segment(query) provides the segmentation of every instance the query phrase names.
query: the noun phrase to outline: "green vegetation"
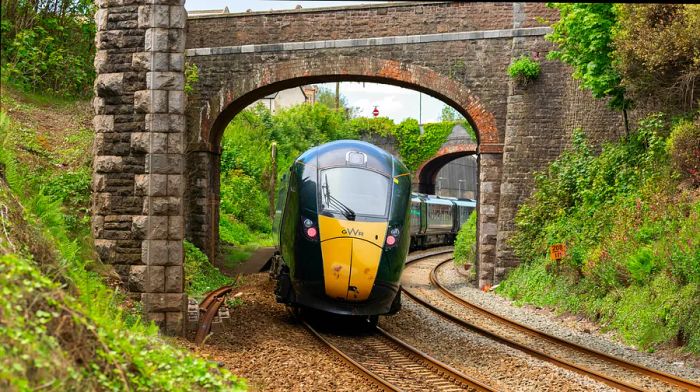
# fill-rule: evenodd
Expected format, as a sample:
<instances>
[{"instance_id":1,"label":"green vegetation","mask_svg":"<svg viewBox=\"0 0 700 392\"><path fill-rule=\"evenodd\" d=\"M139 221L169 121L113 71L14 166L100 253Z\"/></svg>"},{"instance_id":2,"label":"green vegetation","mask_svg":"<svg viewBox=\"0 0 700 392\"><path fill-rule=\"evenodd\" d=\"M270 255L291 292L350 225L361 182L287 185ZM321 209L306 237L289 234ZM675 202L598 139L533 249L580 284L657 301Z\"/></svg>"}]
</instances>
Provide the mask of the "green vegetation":
<instances>
[{"instance_id":1,"label":"green vegetation","mask_svg":"<svg viewBox=\"0 0 700 392\"><path fill-rule=\"evenodd\" d=\"M693 95L693 89L697 91L698 77L700 77L700 4L621 4L617 6L618 22L615 37L615 66L623 76L622 83L629 97L641 105L656 105L658 109L668 113L680 113L698 108L697 94Z\"/></svg>"},{"instance_id":2,"label":"green vegetation","mask_svg":"<svg viewBox=\"0 0 700 392\"><path fill-rule=\"evenodd\" d=\"M675 126L667 142L667 149L670 156L672 164L681 177L689 179L696 186L700 185L700 126L689 121L683 121Z\"/></svg>"},{"instance_id":3,"label":"green vegetation","mask_svg":"<svg viewBox=\"0 0 700 392\"><path fill-rule=\"evenodd\" d=\"M389 118L347 118L348 110L336 111L328 105L335 105L335 96L329 96L314 105L304 104L282 110L272 115L262 104L238 114L226 128L222 142L221 173L220 238L225 245L233 245L223 257L232 263L237 257L229 252L241 252L241 246L268 246L272 244L268 197L270 176L280 179L299 155L313 146L340 139L359 139L364 135L375 135L393 138L397 141L399 153L407 166L415 170L420 164L434 155L449 135L456 121L446 121L424 125L422 134L416 120L408 119L397 125ZM277 143L277 173L270 173L271 161L270 146L273 141ZM466 121L461 121L468 131L474 132ZM345 103L341 96L341 104Z\"/></svg>"},{"instance_id":4,"label":"green vegetation","mask_svg":"<svg viewBox=\"0 0 700 392\"><path fill-rule=\"evenodd\" d=\"M62 96L85 96L91 93L95 73L93 61L95 51L94 40L96 30L94 19L95 6L92 1L84 0L60 1L28 1L11 0L3 2L0 12L0 67L3 83L11 83L27 91L40 92L48 92Z\"/></svg>"},{"instance_id":5,"label":"green vegetation","mask_svg":"<svg viewBox=\"0 0 700 392\"><path fill-rule=\"evenodd\" d=\"M677 115L697 109L698 101L694 94L700 72L700 6L693 4L673 4L551 3L547 5L560 11L561 19L552 24L553 32L545 38L558 45L558 49L549 53L548 58L560 60L574 67L573 77L581 81L581 87L590 90L595 98L607 99L610 107L623 111L628 132L626 110L634 104L643 109Z\"/></svg>"},{"instance_id":6,"label":"green vegetation","mask_svg":"<svg viewBox=\"0 0 700 392\"><path fill-rule=\"evenodd\" d=\"M158 336L158 326L141 321L139 305L128 299L119 287L117 274L112 267L100 264L92 253L87 212L89 200L91 131L83 126L90 117L89 104L46 100L35 104L22 95L3 88L0 120L0 309L0 390L32 391L42 389L57 391L68 390L132 390L140 391L241 390L246 385L229 372L213 363L201 359ZM7 113L20 118L21 122L10 119Z\"/></svg>"},{"instance_id":7,"label":"green vegetation","mask_svg":"<svg viewBox=\"0 0 700 392\"><path fill-rule=\"evenodd\" d=\"M651 350L663 344L678 344L695 353L700 353L700 195L697 188L680 181L681 175L673 171L666 141L670 129L669 145L690 127L699 128L683 121L670 125L663 115L657 114L642 120L637 131L620 142L606 144L600 154L594 154L581 131L575 132L573 148L565 152L545 172L536 174L536 192L519 210L516 219L516 232L510 243L523 262L499 287L497 291L516 300L583 314L602 323L606 328L616 330L626 342ZM550 260L547 254L549 245L566 243L567 255L559 262Z\"/></svg>"},{"instance_id":8,"label":"green vegetation","mask_svg":"<svg viewBox=\"0 0 700 392\"><path fill-rule=\"evenodd\" d=\"M541 71L541 67L539 62L532 59L529 56L523 55L510 64L507 70L508 75L518 83L522 85L525 85L530 82L536 80L539 76Z\"/></svg>"},{"instance_id":9,"label":"green vegetation","mask_svg":"<svg viewBox=\"0 0 700 392\"><path fill-rule=\"evenodd\" d=\"M225 285L231 284L234 280L224 275L215 267L211 263L207 256L195 246L188 241L184 241L185 259L185 273L186 281L185 283L187 295L198 299L202 298L206 293L216 289Z\"/></svg>"},{"instance_id":10,"label":"green vegetation","mask_svg":"<svg viewBox=\"0 0 700 392\"><path fill-rule=\"evenodd\" d=\"M183 90L186 95L191 95L194 91L194 85L198 82L199 78L199 67L195 64L186 63L184 71L185 82Z\"/></svg>"},{"instance_id":11,"label":"green vegetation","mask_svg":"<svg viewBox=\"0 0 700 392\"><path fill-rule=\"evenodd\" d=\"M472 264L476 262L476 230L477 214L475 210L469 217L465 224L461 227L455 240L454 249L454 261L456 265Z\"/></svg>"},{"instance_id":12,"label":"green vegetation","mask_svg":"<svg viewBox=\"0 0 700 392\"><path fill-rule=\"evenodd\" d=\"M573 78L581 80L581 87L590 90L595 98L610 98L609 105L614 108L622 110L626 108L628 103L625 99L625 91L621 84L622 77L619 72L614 66L614 47L613 40L617 23L616 5L611 3L550 3L549 6L558 9L560 13L560 20L552 24L553 32L545 37L558 45L558 49L548 54L548 59L558 59L574 67Z\"/></svg>"}]
</instances>

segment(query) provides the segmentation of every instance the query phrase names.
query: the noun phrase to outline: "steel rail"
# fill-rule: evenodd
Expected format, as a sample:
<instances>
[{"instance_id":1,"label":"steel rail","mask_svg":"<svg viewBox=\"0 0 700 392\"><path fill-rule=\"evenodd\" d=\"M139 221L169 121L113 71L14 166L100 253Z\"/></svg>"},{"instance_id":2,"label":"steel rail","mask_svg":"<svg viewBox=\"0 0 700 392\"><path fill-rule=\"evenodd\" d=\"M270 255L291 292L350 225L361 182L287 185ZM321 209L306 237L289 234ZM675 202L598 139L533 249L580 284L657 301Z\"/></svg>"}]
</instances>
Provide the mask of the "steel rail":
<instances>
[{"instance_id":1,"label":"steel rail","mask_svg":"<svg viewBox=\"0 0 700 392\"><path fill-rule=\"evenodd\" d=\"M589 377L621 390L631 392L640 392L645 391L637 386L609 378L605 375L568 361L553 357L541 350L535 349L496 334L442 310L436 307L402 287L403 292L416 302L433 312L463 328L476 332L490 339L526 353L533 356L556 365ZM415 258L406 264L413 263L433 256ZM446 261L452 260L452 258L448 258Z\"/></svg>"},{"instance_id":2,"label":"steel rail","mask_svg":"<svg viewBox=\"0 0 700 392\"><path fill-rule=\"evenodd\" d=\"M379 327L377 327L377 331L389 340L403 349L414 354L422 361L426 362L430 366L464 384L469 386L479 392L488 392L496 390L482 382L466 375L446 364L422 352Z\"/></svg>"},{"instance_id":3,"label":"steel rail","mask_svg":"<svg viewBox=\"0 0 700 392\"><path fill-rule=\"evenodd\" d=\"M380 376L368 369L358 362L354 360L332 344L329 340L325 338L308 323L306 321L300 320L301 322L310 332L313 335L334 352L341 357L344 361L357 369L373 382L377 383L380 387L386 391L396 392L400 392L401 390L384 379Z\"/></svg>"},{"instance_id":4,"label":"steel rail","mask_svg":"<svg viewBox=\"0 0 700 392\"><path fill-rule=\"evenodd\" d=\"M218 289L212 291L208 293L199 305L200 311L206 311L210 306L213 301L218 297L220 297L226 294L232 290L235 284L228 285L223 286Z\"/></svg>"},{"instance_id":5,"label":"steel rail","mask_svg":"<svg viewBox=\"0 0 700 392\"><path fill-rule=\"evenodd\" d=\"M200 313L199 324L195 338L195 345L201 345L211 329L211 324L219 309L223 303L223 299L225 295L231 292L236 283L235 281L233 284L223 286L220 288L212 291L207 294L198 307Z\"/></svg>"},{"instance_id":6,"label":"steel rail","mask_svg":"<svg viewBox=\"0 0 700 392\"><path fill-rule=\"evenodd\" d=\"M463 306L481 313L528 334L538 337L588 355L610 362L620 367L645 375L662 382L691 390L700 390L700 383L689 380L661 371L649 368L621 358L616 357L606 353L574 343L551 334L538 330L506 317L493 312L481 306L468 301L455 294L440 283L437 277L437 270L443 265L452 260L448 259L438 264L430 273L430 281L441 293Z\"/></svg>"},{"instance_id":7,"label":"steel rail","mask_svg":"<svg viewBox=\"0 0 700 392\"><path fill-rule=\"evenodd\" d=\"M491 392L495 390L483 383L464 374L411 346L378 327L377 330L378 335L382 336L402 350L420 361L426 367L443 378L466 386L469 388L479 392ZM395 386L392 383L363 365L358 361L352 358L317 331L308 323L308 322L301 320L302 324L317 338L349 364L356 368L366 375L373 381L377 383L386 390L393 391L401 391L400 387Z\"/></svg>"}]
</instances>

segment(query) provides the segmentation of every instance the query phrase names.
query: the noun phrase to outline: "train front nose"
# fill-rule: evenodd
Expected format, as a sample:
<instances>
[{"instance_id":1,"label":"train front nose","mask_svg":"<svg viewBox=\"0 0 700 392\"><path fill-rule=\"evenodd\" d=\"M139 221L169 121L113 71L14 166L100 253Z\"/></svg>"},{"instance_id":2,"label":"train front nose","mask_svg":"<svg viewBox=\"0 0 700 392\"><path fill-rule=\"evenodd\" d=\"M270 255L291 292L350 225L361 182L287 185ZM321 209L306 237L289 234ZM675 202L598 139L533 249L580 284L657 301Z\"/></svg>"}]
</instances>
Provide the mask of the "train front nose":
<instances>
[{"instance_id":1,"label":"train front nose","mask_svg":"<svg viewBox=\"0 0 700 392\"><path fill-rule=\"evenodd\" d=\"M368 298L374 285L382 253L382 248L387 227L387 222L359 222L342 220L323 216L319 216L319 225L323 263L325 292L330 298L352 301L362 301Z\"/></svg>"}]
</instances>

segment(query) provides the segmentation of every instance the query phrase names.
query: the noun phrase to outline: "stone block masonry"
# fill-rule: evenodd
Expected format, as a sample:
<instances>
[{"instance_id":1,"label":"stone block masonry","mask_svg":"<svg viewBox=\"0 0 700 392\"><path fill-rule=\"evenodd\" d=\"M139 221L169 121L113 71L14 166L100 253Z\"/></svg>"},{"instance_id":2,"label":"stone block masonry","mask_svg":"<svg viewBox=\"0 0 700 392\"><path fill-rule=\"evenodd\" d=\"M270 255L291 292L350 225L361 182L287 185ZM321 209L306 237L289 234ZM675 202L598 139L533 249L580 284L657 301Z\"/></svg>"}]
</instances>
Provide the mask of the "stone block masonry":
<instances>
[{"instance_id":1,"label":"stone block masonry","mask_svg":"<svg viewBox=\"0 0 700 392\"><path fill-rule=\"evenodd\" d=\"M96 135L94 148L92 225L97 253L102 262L113 265L133 297L142 301L146 319L156 322L166 333L180 335L183 330L184 314L187 301L184 291L183 255L184 221L183 217L185 105L183 65L184 59L186 12L181 0L156 0L147 2L132 0L99 0L95 17L97 25L95 66L98 73L95 83L94 124Z\"/></svg>"},{"instance_id":2,"label":"stone block masonry","mask_svg":"<svg viewBox=\"0 0 700 392\"><path fill-rule=\"evenodd\" d=\"M480 286L497 283L518 262L508 245L517 208L532 191L532 174L556 157L569 142L572 129L582 126L597 142L615 137L621 128L620 119L572 83L569 68L544 59L551 46L543 37L547 30L538 19L556 20L556 12L540 3L479 3L437 2L366 5L309 10L248 13L187 19L182 0L98 0L95 68L98 75L95 82L94 116L93 216L92 225L96 251L103 262L113 265L133 297L141 300L148 319L157 322L167 333L182 333L186 303L183 280L183 238L188 238L213 258L218 248L220 143L223 131L233 116L255 100L276 91L304 84L352 80L393 84L425 92L458 109L471 123L478 134L478 144L442 154L479 153L478 277ZM542 77L526 87L514 85L505 74L510 62L522 54L531 54L542 61ZM198 65L199 79L189 97L184 94L185 61Z\"/></svg>"}]
</instances>

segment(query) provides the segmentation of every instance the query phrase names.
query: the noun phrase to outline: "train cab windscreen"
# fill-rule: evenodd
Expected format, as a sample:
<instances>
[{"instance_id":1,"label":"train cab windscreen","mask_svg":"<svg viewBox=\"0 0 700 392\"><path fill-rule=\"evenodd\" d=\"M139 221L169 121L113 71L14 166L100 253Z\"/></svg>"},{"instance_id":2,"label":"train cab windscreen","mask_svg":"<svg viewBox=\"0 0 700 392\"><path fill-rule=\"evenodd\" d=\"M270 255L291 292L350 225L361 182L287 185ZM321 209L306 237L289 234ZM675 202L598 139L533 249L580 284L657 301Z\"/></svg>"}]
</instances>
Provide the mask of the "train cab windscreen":
<instances>
[{"instance_id":1,"label":"train cab windscreen","mask_svg":"<svg viewBox=\"0 0 700 392\"><path fill-rule=\"evenodd\" d=\"M382 174L364 169L343 167L321 170L321 187L320 192L321 210L344 215L348 220L354 220L355 215L374 216L383 217L387 216L387 210L390 193L390 179Z\"/></svg>"}]
</instances>

